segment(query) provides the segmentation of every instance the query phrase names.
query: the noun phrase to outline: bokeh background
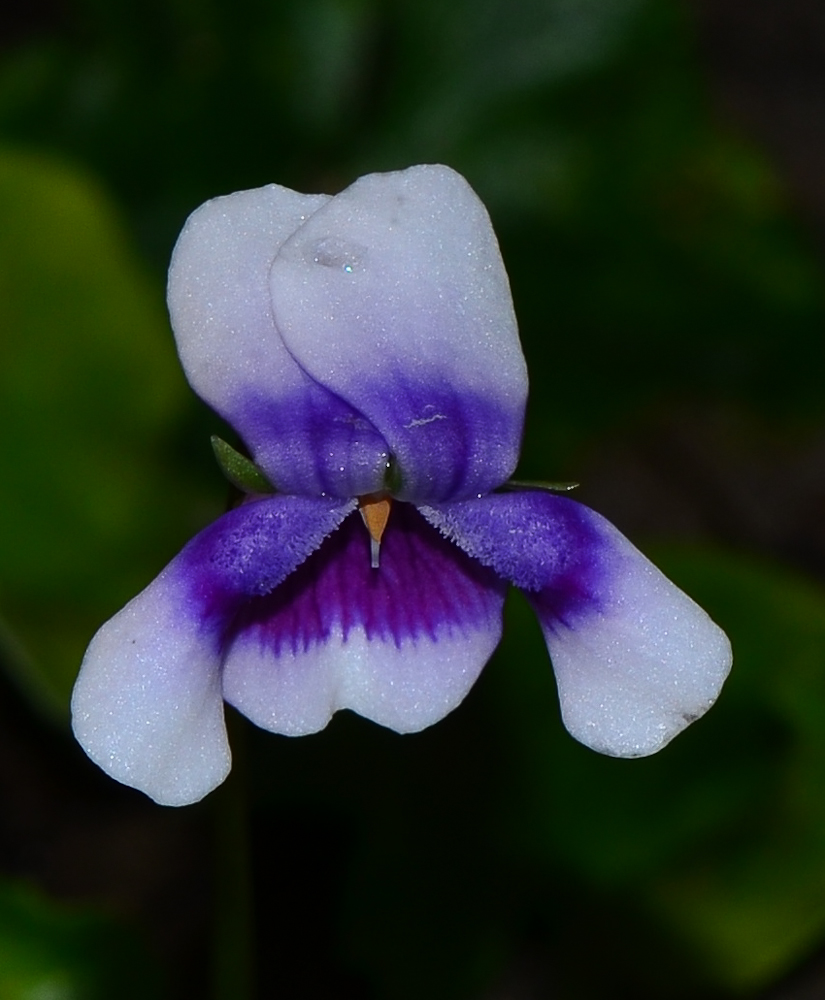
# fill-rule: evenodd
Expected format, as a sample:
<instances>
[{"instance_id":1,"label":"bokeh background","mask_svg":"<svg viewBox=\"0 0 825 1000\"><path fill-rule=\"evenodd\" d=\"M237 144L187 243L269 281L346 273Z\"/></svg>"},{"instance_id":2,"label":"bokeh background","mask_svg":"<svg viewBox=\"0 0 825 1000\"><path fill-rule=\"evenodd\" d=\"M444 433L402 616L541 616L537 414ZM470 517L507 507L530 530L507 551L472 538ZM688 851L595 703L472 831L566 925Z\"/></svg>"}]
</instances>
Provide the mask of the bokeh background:
<instances>
[{"instance_id":1,"label":"bokeh background","mask_svg":"<svg viewBox=\"0 0 825 1000\"><path fill-rule=\"evenodd\" d=\"M0 937L0 1000L102 1000L114 997L323 1000L589 1000L595 998L811 1000L825 995L825 420L822 257L825 246L825 13L817 0L34 0L5 6L0 31ZM70 740L66 705L83 649L97 626L147 583L189 537L226 507L226 486L211 457L209 434L230 432L190 394L176 361L162 299L169 252L186 215L207 197L270 182L333 194L363 173L440 160L464 173L490 209L510 275L533 386L520 477L581 481L578 497L608 515L729 631L736 667L716 708L657 757L632 762L600 758L565 735L540 633L522 600L508 603L506 638L466 703L432 731L402 738L343 712L324 733L296 741L261 733L231 718L239 766L225 787L194 808L166 810L105 778Z\"/></svg>"}]
</instances>

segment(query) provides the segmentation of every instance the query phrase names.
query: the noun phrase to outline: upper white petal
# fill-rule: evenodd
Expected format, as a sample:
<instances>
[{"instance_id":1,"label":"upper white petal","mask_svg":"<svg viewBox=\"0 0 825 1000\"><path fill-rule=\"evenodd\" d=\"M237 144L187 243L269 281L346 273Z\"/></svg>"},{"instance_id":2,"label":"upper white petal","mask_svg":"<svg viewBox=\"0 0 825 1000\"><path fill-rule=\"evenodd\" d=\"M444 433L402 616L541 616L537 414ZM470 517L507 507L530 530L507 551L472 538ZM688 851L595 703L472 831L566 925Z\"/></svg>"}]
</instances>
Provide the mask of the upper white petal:
<instances>
[{"instance_id":1,"label":"upper white petal","mask_svg":"<svg viewBox=\"0 0 825 1000\"><path fill-rule=\"evenodd\" d=\"M303 388L306 379L284 346L273 319L268 282L270 268L282 244L316 211L330 199L328 195L303 195L276 184L211 199L190 215L173 251L168 283L168 305L180 357L190 383L203 398L231 422L239 398L257 391L275 398Z\"/></svg>"},{"instance_id":2,"label":"upper white petal","mask_svg":"<svg viewBox=\"0 0 825 1000\"><path fill-rule=\"evenodd\" d=\"M367 175L321 206L282 246L272 266L270 281L274 316L283 340L303 369L366 417L384 438L410 480L421 479L420 491L413 485L405 496L416 501L429 494L424 481L428 476L445 484L433 495L450 496L448 465L477 463L472 484L457 488L464 496L485 491L506 479L516 464L528 381L507 278L488 213L466 180L447 166L423 165L392 173Z\"/></svg>"}]
</instances>

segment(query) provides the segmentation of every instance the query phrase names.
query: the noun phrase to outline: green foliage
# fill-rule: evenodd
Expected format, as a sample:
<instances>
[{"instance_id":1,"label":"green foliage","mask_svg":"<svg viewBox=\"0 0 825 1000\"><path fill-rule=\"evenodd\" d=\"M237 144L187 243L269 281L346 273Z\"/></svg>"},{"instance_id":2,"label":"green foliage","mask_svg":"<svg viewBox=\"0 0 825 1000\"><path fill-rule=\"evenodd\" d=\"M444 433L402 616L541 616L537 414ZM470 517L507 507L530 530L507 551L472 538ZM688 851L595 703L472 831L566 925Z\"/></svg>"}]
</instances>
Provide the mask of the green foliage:
<instances>
[{"instance_id":1,"label":"green foliage","mask_svg":"<svg viewBox=\"0 0 825 1000\"><path fill-rule=\"evenodd\" d=\"M728 816L680 870L669 875L651 893L651 902L684 935L704 961L722 981L738 989L752 988L784 971L815 947L825 934L825 806L821 794L825 773L825 589L777 567L718 555L702 558L683 553L665 561L698 599L704 601L735 638L738 669L731 679L713 723L720 735L715 780L728 798Z\"/></svg>"},{"instance_id":2,"label":"green foliage","mask_svg":"<svg viewBox=\"0 0 825 1000\"><path fill-rule=\"evenodd\" d=\"M252 493L265 494L275 492L274 487L260 468L248 458L242 454L217 435L212 435L211 440L213 451L219 466L224 475L230 483L243 493Z\"/></svg>"},{"instance_id":3,"label":"green foliage","mask_svg":"<svg viewBox=\"0 0 825 1000\"><path fill-rule=\"evenodd\" d=\"M413 737L399 737L356 719L340 718L320 737L297 742L255 734L257 813L275 827L306 814L315 830L345 828L334 838L354 841L340 921L348 962L368 971L380 998L411 1000L425 991L436 1000L475 996L519 959L526 927L533 947L550 958L559 997L598 998L630 968L643 996L680 998L748 995L801 961L825 936L825 810L821 794L825 751L825 589L773 564L729 553L697 548L658 550L656 560L712 613L733 638L737 666L714 709L659 755L631 762L598 756L573 741L560 724L552 674L538 625L524 598L514 592L508 602L503 643L467 703L443 724Z\"/></svg>"},{"instance_id":4,"label":"green foliage","mask_svg":"<svg viewBox=\"0 0 825 1000\"><path fill-rule=\"evenodd\" d=\"M507 811L507 823L520 855L548 869L574 873L592 888L628 897L628 905L647 913L685 947L685 962L693 962L721 986L743 990L773 979L806 955L825 934L825 809L821 794L825 761L825 589L773 565L718 552L662 550L656 561L724 626L733 640L736 666L715 709L658 756L631 762L599 757L573 744L557 726L547 726L553 700L551 675L537 675L531 649L541 641L523 600L513 601L505 642L497 657L520 676L512 686L498 669L499 704L508 725L507 743L518 748L519 796Z\"/></svg>"},{"instance_id":5,"label":"green foliage","mask_svg":"<svg viewBox=\"0 0 825 1000\"><path fill-rule=\"evenodd\" d=\"M160 289L147 280L111 206L98 186L81 172L37 155L0 149L0 315L0 443L4 460L0 507L0 611L8 620L6 647L26 683L63 714L80 655L105 605L113 609L149 579L157 568L158 550L181 530L188 501L186 478L163 464L186 406L186 392L163 314ZM166 495L178 496L160 533L156 516Z\"/></svg>"},{"instance_id":6,"label":"green foliage","mask_svg":"<svg viewBox=\"0 0 825 1000\"><path fill-rule=\"evenodd\" d=\"M151 996L161 998L166 996L161 979L152 962L127 930L112 920L90 910L58 904L24 884L0 883L0 997L4 1000L110 1000L115 996L130 1000Z\"/></svg>"}]
</instances>

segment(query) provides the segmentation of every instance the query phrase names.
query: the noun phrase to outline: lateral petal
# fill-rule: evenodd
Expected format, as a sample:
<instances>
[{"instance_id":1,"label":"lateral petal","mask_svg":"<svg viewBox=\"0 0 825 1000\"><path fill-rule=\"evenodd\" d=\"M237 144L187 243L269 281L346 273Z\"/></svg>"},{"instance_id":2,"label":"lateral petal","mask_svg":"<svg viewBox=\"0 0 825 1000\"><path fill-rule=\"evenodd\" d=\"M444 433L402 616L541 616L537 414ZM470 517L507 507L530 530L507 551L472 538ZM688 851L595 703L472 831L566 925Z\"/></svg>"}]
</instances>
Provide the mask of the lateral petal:
<instances>
[{"instance_id":1,"label":"lateral petal","mask_svg":"<svg viewBox=\"0 0 825 1000\"><path fill-rule=\"evenodd\" d=\"M506 274L486 209L464 179L446 166L424 165L397 172L367 175L319 207L280 248L270 274L273 315L287 347L305 372L368 419L383 437L396 460L401 485L393 493L414 502L459 498L483 493L505 481L516 465L528 382Z\"/></svg>"},{"instance_id":2,"label":"lateral petal","mask_svg":"<svg viewBox=\"0 0 825 1000\"><path fill-rule=\"evenodd\" d=\"M220 653L212 638L181 607L174 574L167 570L97 632L86 652L72 697L72 723L75 735L89 757L114 779L143 791L159 804L179 806L197 802L223 781L229 772L231 759L224 722L220 678Z\"/></svg>"},{"instance_id":3,"label":"lateral petal","mask_svg":"<svg viewBox=\"0 0 825 1000\"><path fill-rule=\"evenodd\" d=\"M302 195L276 184L209 200L189 217L175 247L169 272L168 303L182 365L194 390L240 433L256 460L282 492L352 496L376 490L382 487L389 457L388 444L361 413L307 375L289 353L273 318L268 281L269 271L281 245L330 199L327 195Z\"/></svg>"},{"instance_id":4,"label":"lateral petal","mask_svg":"<svg viewBox=\"0 0 825 1000\"><path fill-rule=\"evenodd\" d=\"M98 631L86 653L71 701L75 735L90 757L114 778L139 789L163 805L182 805L197 801L219 784L229 771L230 759L223 719L221 673L228 629L242 604L273 589L319 546L355 505L351 502L277 496L248 503L225 515L194 538L155 581Z\"/></svg>"},{"instance_id":5,"label":"lateral petal","mask_svg":"<svg viewBox=\"0 0 825 1000\"><path fill-rule=\"evenodd\" d=\"M537 613L555 669L564 723L574 737L599 752L622 757L642 756L656 752L712 705L731 667L731 648L726 636L701 608L671 582L606 519L570 499L536 491L495 494L479 500L422 509L424 516L471 555L523 589Z\"/></svg>"},{"instance_id":6,"label":"lateral petal","mask_svg":"<svg viewBox=\"0 0 825 1000\"><path fill-rule=\"evenodd\" d=\"M466 695L500 638L504 584L489 570L470 559L427 524L409 504L395 502L382 539L379 569L371 568L370 539L360 517L352 516L283 585L266 597L247 605L236 620L234 637L227 653L223 679L225 698L258 725L275 732L299 735L323 729L335 711L346 708L399 732L413 732L433 724L457 706Z\"/></svg>"}]
</instances>

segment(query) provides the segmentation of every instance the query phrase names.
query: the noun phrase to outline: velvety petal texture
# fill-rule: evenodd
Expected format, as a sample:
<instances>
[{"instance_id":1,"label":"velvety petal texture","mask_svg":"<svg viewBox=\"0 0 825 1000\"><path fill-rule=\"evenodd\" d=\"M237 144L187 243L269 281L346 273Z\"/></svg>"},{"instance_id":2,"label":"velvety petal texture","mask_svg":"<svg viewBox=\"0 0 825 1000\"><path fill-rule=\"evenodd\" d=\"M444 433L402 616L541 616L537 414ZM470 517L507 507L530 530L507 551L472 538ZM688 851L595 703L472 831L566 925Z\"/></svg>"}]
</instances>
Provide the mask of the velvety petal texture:
<instances>
[{"instance_id":1,"label":"velvety petal texture","mask_svg":"<svg viewBox=\"0 0 825 1000\"><path fill-rule=\"evenodd\" d=\"M538 614L556 674L564 724L575 738L603 753L627 758L655 753L712 705L731 667L731 650L726 636L711 619L601 516L570 499L539 491L494 494L474 501L422 509L424 516L465 551L524 590Z\"/></svg>"},{"instance_id":2,"label":"velvety petal texture","mask_svg":"<svg viewBox=\"0 0 825 1000\"><path fill-rule=\"evenodd\" d=\"M223 516L194 538L153 583L97 632L86 653L72 699L73 732L90 757L116 779L140 789L161 804L178 805L197 801L220 783L229 771L230 761L224 726L221 670L227 636L238 610L250 597L269 593L314 551L352 509L353 502L292 497L275 497L249 503Z\"/></svg>"},{"instance_id":3,"label":"velvety petal texture","mask_svg":"<svg viewBox=\"0 0 825 1000\"><path fill-rule=\"evenodd\" d=\"M234 622L227 648L223 682L225 698L260 726L276 732L298 735L322 729L336 710L347 708L402 733L419 730L439 720L462 701L500 639L505 584L497 575L448 542L408 504L394 502L381 547L380 569L371 568L369 536L359 514L352 514L286 582L266 597L247 603Z\"/></svg>"}]
</instances>

